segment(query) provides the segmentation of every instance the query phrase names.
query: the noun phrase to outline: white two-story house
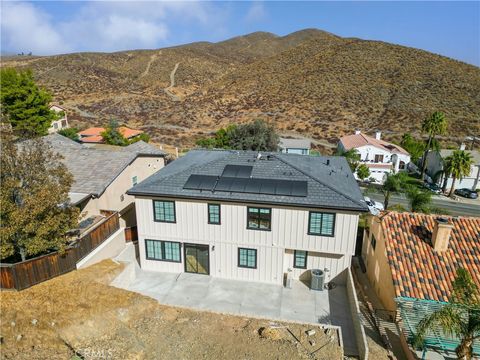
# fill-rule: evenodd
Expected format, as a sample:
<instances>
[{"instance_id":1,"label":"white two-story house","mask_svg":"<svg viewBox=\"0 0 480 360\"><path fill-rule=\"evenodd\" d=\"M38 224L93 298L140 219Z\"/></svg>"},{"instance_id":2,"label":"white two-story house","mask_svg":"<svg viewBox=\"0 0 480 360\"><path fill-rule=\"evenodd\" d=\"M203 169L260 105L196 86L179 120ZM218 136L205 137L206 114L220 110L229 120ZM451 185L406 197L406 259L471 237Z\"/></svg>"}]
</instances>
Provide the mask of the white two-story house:
<instances>
[{"instance_id":1,"label":"white two-story house","mask_svg":"<svg viewBox=\"0 0 480 360\"><path fill-rule=\"evenodd\" d=\"M52 122L48 130L49 134L58 132L60 130L65 129L69 127L68 121L67 114L65 109L57 105L50 105L50 110L55 112L60 117L56 120L52 121Z\"/></svg>"},{"instance_id":2,"label":"white two-story house","mask_svg":"<svg viewBox=\"0 0 480 360\"><path fill-rule=\"evenodd\" d=\"M347 151L351 149L356 149L360 156L360 162L366 164L370 171L370 177L379 183L383 183L387 174L407 170L407 166L410 162L410 156L408 152L398 145L381 140L381 132L376 132L375 137L371 137L362 133L358 130L352 135L348 135L341 138L338 144L338 149L340 152Z\"/></svg>"},{"instance_id":3,"label":"white two-story house","mask_svg":"<svg viewBox=\"0 0 480 360\"><path fill-rule=\"evenodd\" d=\"M309 276L311 269L322 269L327 276L326 281L335 281L343 276L350 265L355 246L359 213L369 211L346 161L343 157L313 157L289 154L240 151L192 150L128 191L135 199L141 267L145 270L176 273L185 272L203 274L224 278L282 284L287 274L290 278L302 280Z\"/></svg>"}]
</instances>

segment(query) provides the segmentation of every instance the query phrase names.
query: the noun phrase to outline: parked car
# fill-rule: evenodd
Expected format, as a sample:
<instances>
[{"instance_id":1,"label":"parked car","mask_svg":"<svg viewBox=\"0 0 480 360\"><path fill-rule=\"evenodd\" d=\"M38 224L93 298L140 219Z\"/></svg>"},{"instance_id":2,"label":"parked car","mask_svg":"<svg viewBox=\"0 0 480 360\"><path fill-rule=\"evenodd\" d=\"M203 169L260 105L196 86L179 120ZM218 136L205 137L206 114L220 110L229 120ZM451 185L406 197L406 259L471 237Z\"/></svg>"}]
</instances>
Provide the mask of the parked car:
<instances>
[{"instance_id":1,"label":"parked car","mask_svg":"<svg viewBox=\"0 0 480 360\"><path fill-rule=\"evenodd\" d=\"M436 184L435 183L431 183L425 182L423 185L425 188L436 194L440 194L442 193L442 189Z\"/></svg>"},{"instance_id":2,"label":"parked car","mask_svg":"<svg viewBox=\"0 0 480 360\"><path fill-rule=\"evenodd\" d=\"M473 199L477 199L478 197L478 196L477 192L467 188L464 188L460 189L456 189L454 192L455 195L461 196L467 198Z\"/></svg>"},{"instance_id":3,"label":"parked car","mask_svg":"<svg viewBox=\"0 0 480 360\"><path fill-rule=\"evenodd\" d=\"M366 203L370 211L373 215L377 215L379 212L384 210L384 208L383 204L374 200L372 200L368 197L364 197Z\"/></svg>"}]
</instances>

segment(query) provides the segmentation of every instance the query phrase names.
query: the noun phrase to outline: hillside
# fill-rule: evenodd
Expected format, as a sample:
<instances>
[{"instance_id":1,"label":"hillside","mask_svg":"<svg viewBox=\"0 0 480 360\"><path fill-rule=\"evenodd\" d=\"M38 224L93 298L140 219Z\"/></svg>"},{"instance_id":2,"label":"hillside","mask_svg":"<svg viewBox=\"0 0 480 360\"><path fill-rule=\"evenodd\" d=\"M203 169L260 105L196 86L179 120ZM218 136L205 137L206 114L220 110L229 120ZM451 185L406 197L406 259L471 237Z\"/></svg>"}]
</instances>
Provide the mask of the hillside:
<instances>
[{"instance_id":1,"label":"hillside","mask_svg":"<svg viewBox=\"0 0 480 360\"><path fill-rule=\"evenodd\" d=\"M216 43L201 42L156 50L136 50L113 53L80 53L47 57L14 57L2 60L2 66L30 67L41 84L53 92L56 100L69 110L70 119L80 127L104 123L112 116L125 123L149 131L156 141L179 146L190 146L196 137L232 122L241 122L259 117L273 122L280 131L287 134L299 133L318 141L319 145L335 144L337 137L359 128L365 131L383 130L387 138L397 138L405 131L419 133L420 123L427 114L435 110L446 111L450 124L448 142L460 142L466 135L480 135L480 68L420 50L374 41L343 38L316 29L308 29L282 37L269 33L259 32Z\"/></svg>"}]
</instances>

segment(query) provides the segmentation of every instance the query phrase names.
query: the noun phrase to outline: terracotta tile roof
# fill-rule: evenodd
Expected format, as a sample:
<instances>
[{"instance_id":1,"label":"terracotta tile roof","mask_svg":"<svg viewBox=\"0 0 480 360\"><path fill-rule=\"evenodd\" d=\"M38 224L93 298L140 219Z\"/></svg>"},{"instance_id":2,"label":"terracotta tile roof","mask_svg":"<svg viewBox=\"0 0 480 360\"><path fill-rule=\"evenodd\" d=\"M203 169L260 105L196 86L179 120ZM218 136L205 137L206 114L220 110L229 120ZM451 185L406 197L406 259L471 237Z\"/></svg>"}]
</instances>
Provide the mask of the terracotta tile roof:
<instances>
[{"instance_id":1,"label":"terracotta tile roof","mask_svg":"<svg viewBox=\"0 0 480 360\"><path fill-rule=\"evenodd\" d=\"M387 259L391 270L396 296L441 301L447 302L451 292L451 284L455 277L456 271L459 267L467 268L477 285L480 286L480 218L468 217L446 217L453 226L448 249L442 253L434 251L430 241L435 221L435 216L422 214L388 212L382 219L382 227L386 242Z\"/></svg>"},{"instance_id":2,"label":"terracotta tile roof","mask_svg":"<svg viewBox=\"0 0 480 360\"><path fill-rule=\"evenodd\" d=\"M101 133L105 131L105 128L101 127L92 127L81 131L78 133L81 137L81 141L83 142L96 143L103 142L103 138L101 137ZM129 139L133 137L138 136L144 132L141 130L130 129L129 127L122 126L117 129L125 138Z\"/></svg>"},{"instance_id":3,"label":"terracotta tile roof","mask_svg":"<svg viewBox=\"0 0 480 360\"><path fill-rule=\"evenodd\" d=\"M344 136L340 140L346 150L349 150L353 148L356 148L367 145L371 145L393 153L399 153L403 154L408 155L408 152L401 147L395 144L390 143L382 140L378 140L374 138L364 134L360 133L361 134L356 134Z\"/></svg>"},{"instance_id":4,"label":"terracotta tile roof","mask_svg":"<svg viewBox=\"0 0 480 360\"><path fill-rule=\"evenodd\" d=\"M106 130L102 127L92 127L90 128L89 128L79 132L78 134L81 136L98 136L103 132Z\"/></svg>"},{"instance_id":5,"label":"terracotta tile roof","mask_svg":"<svg viewBox=\"0 0 480 360\"><path fill-rule=\"evenodd\" d=\"M87 143L99 143L103 142L103 137L99 135L94 135L96 136L87 136L80 139L82 142Z\"/></svg>"}]
</instances>

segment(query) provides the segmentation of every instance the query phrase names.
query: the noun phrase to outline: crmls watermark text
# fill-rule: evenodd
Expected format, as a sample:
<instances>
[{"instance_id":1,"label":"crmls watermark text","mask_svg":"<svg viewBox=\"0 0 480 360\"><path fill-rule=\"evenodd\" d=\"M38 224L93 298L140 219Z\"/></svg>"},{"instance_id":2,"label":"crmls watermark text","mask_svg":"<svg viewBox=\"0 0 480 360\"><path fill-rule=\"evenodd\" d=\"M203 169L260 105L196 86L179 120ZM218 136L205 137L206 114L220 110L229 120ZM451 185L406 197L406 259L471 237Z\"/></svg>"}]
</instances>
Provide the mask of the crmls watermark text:
<instances>
[{"instance_id":1,"label":"crmls watermark text","mask_svg":"<svg viewBox=\"0 0 480 360\"><path fill-rule=\"evenodd\" d=\"M84 348L82 349L78 349L77 354L78 355L80 355L83 359L87 360L102 359L109 359L113 360L114 358L114 353L113 349L98 349L88 348Z\"/></svg>"}]
</instances>

